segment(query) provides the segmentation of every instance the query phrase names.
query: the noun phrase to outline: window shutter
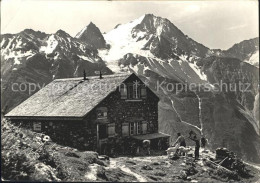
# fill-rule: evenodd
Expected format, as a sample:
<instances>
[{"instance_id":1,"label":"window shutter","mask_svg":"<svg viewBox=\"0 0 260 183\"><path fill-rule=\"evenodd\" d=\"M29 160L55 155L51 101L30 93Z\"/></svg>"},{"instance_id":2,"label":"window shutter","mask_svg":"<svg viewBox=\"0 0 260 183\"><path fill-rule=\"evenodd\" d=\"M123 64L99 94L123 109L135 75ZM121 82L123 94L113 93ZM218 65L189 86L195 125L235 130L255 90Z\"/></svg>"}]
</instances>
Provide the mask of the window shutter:
<instances>
[{"instance_id":1,"label":"window shutter","mask_svg":"<svg viewBox=\"0 0 260 183\"><path fill-rule=\"evenodd\" d=\"M142 123L142 133L145 134L147 133L147 123L148 122L144 121Z\"/></svg>"},{"instance_id":2,"label":"window shutter","mask_svg":"<svg viewBox=\"0 0 260 183\"><path fill-rule=\"evenodd\" d=\"M136 124L134 122L130 122L132 123L129 123L130 128L129 132L130 130L130 135L135 135L136 133Z\"/></svg>"},{"instance_id":3,"label":"window shutter","mask_svg":"<svg viewBox=\"0 0 260 183\"><path fill-rule=\"evenodd\" d=\"M146 98L147 96L146 86L142 86L141 91L141 98Z\"/></svg>"},{"instance_id":4,"label":"window shutter","mask_svg":"<svg viewBox=\"0 0 260 183\"><path fill-rule=\"evenodd\" d=\"M108 137L111 137L115 135L115 123L110 123L112 124L108 124Z\"/></svg>"},{"instance_id":5,"label":"window shutter","mask_svg":"<svg viewBox=\"0 0 260 183\"><path fill-rule=\"evenodd\" d=\"M122 136L129 136L129 123L123 123L122 126Z\"/></svg>"},{"instance_id":6,"label":"window shutter","mask_svg":"<svg viewBox=\"0 0 260 183\"><path fill-rule=\"evenodd\" d=\"M127 99L127 87L123 84L121 84L120 87L121 99Z\"/></svg>"},{"instance_id":7,"label":"window shutter","mask_svg":"<svg viewBox=\"0 0 260 183\"><path fill-rule=\"evenodd\" d=\"M37 132L41 132L41 122L33 122L33 130Z\"/></svg>"},{"instance_id":8,"label":"window shutter","mask_svg":"<svg viewBox=\"0 0 260 183\"><path fill-rule=\"evenodd\" d=\"M133 99L133 85L131 84L130 83L127 87L127 93L128 97L126 98L130 99Z\"/></svg>"},{"instance_id":9,"label":"window shutter","mask_svg":"<svg viewBox=\"0 0 260 183\"><path fill-rule=\"evenodd\" d=\"M140 122L135 123L137 124L137 134L141 134L142 132L142 123Z\"/></svg>"}]
</instances>

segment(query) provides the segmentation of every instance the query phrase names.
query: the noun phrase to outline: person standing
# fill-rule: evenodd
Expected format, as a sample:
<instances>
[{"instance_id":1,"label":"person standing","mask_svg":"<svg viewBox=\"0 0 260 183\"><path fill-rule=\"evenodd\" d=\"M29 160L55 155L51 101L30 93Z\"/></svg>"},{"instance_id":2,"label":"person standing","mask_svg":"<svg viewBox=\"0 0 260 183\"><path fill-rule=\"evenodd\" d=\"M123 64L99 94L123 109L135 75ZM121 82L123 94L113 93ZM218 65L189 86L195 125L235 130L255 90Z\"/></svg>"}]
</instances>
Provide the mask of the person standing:
<instances>
[{"instance_id":1,"label":"person standing","mask_svg":"<svg viewBox=\"0 0 260 183\"><path fill-rule=\"evenodd\" d=\"M207 141L205 137L203 135L200 141L201 141L201 147L204 148L205 148Z\"/></svg>"},{"instance_id":2,"label":"person standing","mask_svg":"<svg viewBox=\"0 0 260 183\"><path fill-rule=\"evenodd\" d=\"M200 146L200 142L196 136L195 134L193 137L189 136L189 138L195 142L195 149L194 154L195 156L195 160L198 160L199 158L199 152Z\"/></svg>"}]
</instances>

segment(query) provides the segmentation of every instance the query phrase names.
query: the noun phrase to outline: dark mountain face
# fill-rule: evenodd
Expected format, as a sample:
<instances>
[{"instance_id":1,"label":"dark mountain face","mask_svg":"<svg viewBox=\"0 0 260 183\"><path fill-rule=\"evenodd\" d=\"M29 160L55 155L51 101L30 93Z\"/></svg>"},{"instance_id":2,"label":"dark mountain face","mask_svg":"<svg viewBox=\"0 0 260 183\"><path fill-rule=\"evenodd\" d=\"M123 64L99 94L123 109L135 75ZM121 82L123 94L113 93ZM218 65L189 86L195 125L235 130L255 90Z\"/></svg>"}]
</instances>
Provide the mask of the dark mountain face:
<instances>
[{"instance_id":1,"label":"dark mountain face","mask_svg":"<svg viewBox=\"0 0 260 183\"><path fill-rule=\"evenodd\" d=\"M214 53L219 56L225 57L229 57L236 58L249 63L252 65L259 67L259 37L248 40L245 40L239 43L235 44L230 48L227 50L214 50Z\"/></svg>"},{"instance_id":2,"label":"dark mountain face","mask_svg":"<svg viewBox=\"0 0 260 183\"><path fill-rule=\"evenodd\" d=\"M128 23L118 25L111 31L102 35L99 30L94 24L90 24L73 38L61 30L51 35L31 30L27 30L15 35L3 35L1 41L1 65L3 89L2 106L13 107L29 96L28 91L22 92L13 92L11 84L16 82L29 84L34 83L45 84L56 78L73 77L82 76L82 70L85 69L88 75L95 75L94 71L102 69L106 73L131 71L137 73L142 79L147 81L149 85L160 98L159 107L159 127L160 131L170 134L172 141L176 139L176 135L179 131L186 136L192 130L201 135L205 135L209 142L209 148L215 149L220 146L227 147L245 159L256 162L260 162L259 95L258 85L259 79L259 71L256 67L244 62L251 53L257 53L259 48L255 46L259 38L243 42L225 51L219 50L212 50L193 40L184 34L173 24L167 19L148 14ZM237 90L232 90L232 87L240 83L249 84L248 92ZM221 83L228 84L227 90L218 90ZM195 91L189 88L182 89L191 84L195 85ZM187 141L188 145L193 145L191 141ZM205 86L210 86L206 91Z\"/></svg>"},{"instance_id":3,"label":"dark mountain face","mask_svg":"<svg viewBox=\"0 0 260 183\"><path fill-rule=\"evenodd\" d=\"M138 68L130 70L137 72L143 79L148 81L150 87L160 96L159 108L159 128L161 131L171 135L173 141L176 137L176 133L188 134L191 129L198 134L203 134L209 141L208 147L213 150L221 146L226 147L237 153L240 157L255 162L259 162L259 150L260 146L259 129L259 117L255 111L259 110L258 90L259 72L257 68L247 63L242 62L237 59L213 57L206 58L199 62L201 69L205 74L210 84L216 86L215 90L207 90L202 87L192 91L188 90L177 91L177 88L170 92L166 83L172 83L176 86L185 86L182 78L187 77L176 70L171 69L171 72L167 72L165 63L161 64L155 61L141 56L133 57L133 55L128 55L127 58L121 60L121 64L129 65L130 68ZM238 87L240 83L249 84L248 91L238 90L231 89L235 86ZM197 74L190 71L189 74L193 79L188 81L192 83L199 82L199 77L195 80ZM162 89L158 91L158 82L163 84ZM221 84L223 83L222 91L218 89ZM186 71L188 69L183 66L182 68ZM188 141L188 146L193 144Z\"/></svg>"},{"instance_id":4,"label":"dark mountain face","mask_svg":"<svg viewBox=\"0 0 260 183\"><path fill-rule=\"evenodd\" d=\"M211 141L214 148L220 144L236 151L241 157L245 156L252 161L259 161L259 149L260 145L259 130L259 117L255 116L253 111L258 110L255 105L259 105L259 100L257 100L257 96L259 96L258 81L259 83L259 70L255 67L249 64L236 59L212 57L205 59L202 68L202 69L208 77L208 81L211 83L220 83L222 82L228 84L227 91L225 86L221 92L214 92L214 97L212 98L205 97L203 92L201 95L205 108L202 107L202 111L206 112L208 106L212 112L210 117L205 112L204 121L212 124L205 129L210 137L211 135ZM236 91L233 87L237 87ZM242 86L240 90L238 87ZM239 85L243 83L245 85Z\"/></svg>"},{"instance_id":5,"label":"dark mountain face","mask_svg":"<svg viewBox=\"0 0 260 183\"><path fill-rule=\"evenodd\" d=\"M99 57L96 49L89 44L80 42L65 32L61 30L58 31L54 34L49 35L41 32L37 32L27 29L17 34L7 34L1 36L1 70L2 92L1 90L2 98L1 103L4 110L9 110L24 100L54 79L58 78L79 77L83 77L83 70L85 70L88 75L95 75L95 71L101 70L107 74L112 74L111 70L107 68L103 60ZM21 89L25 91L16 91Z\"/></svg>"},{"instance_id":6,"label":"dark mountain face","mask_svg":"<svg viewBox=\"0 0 260 183\"><path fill-rule=\"evenodd\" d=\"M243 61L244 60L248 59L248 58L252 52L253 53L259 50L259 39L258 37L253 39L243 41L239 43L236 44L224 52L225 55L228 56L232 57L237 56L235 57Z\"/></svg>"},{"instance_id":7,"label":"dark mountain face","mask_svg":"<svg viewBox=\"0 0 260 183\"><path fill-rule=\"evenodd\" d=\"M104 48L106 47L106 43L103 36L100 31L98 27L96 27L96 25L91 22L91 23L82 30L76 35L76 38L80 40L85 43L87 43L91 45L95 48L97 49Z\"/></svg>"}]
</instances>

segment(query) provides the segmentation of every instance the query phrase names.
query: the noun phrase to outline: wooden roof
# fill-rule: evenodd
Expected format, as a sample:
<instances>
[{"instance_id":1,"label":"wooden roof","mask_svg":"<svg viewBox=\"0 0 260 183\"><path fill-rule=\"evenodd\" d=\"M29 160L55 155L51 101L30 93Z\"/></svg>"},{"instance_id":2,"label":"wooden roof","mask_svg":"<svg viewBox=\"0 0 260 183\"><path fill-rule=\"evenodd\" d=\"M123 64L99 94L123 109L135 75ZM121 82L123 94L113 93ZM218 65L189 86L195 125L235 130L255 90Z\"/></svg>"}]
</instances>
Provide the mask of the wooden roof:
<instances>
[{"instance_id":1,"label":"wooden roof","mask_svg":"<svg viewBox=\"0 0 260 183\"><path fill-rule=\"evenodd\" d=\"M6 117L15 118L19 117L24 118L26 117L31 118L44 118L42 117L54 118L58 117L59 118L70 117L82 118L89 112L98 104L112 92L127 78L134 73L127 73L129 74L109 75L104 75L102 80L98 76L92 77L88 77L88 80L84 80L81 78L57 79L53 81L42 89L30 97L11 111L5 115Z\"/></svg>"}]
</instances>

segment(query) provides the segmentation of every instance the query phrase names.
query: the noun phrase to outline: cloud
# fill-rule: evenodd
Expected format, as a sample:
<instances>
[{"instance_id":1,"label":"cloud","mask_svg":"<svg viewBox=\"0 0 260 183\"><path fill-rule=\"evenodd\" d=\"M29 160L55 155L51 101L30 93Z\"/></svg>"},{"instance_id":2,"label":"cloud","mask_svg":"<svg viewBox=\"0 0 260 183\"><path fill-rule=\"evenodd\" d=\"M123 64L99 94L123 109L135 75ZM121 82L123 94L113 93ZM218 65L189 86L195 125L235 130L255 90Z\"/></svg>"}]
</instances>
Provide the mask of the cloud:
<instances>
[{"instance_id":1,"label":"cloud","mask_svg":"<svg viewBox=\"0 0 260 183\"><path fill-rule=\"evenodd\" d=\"M247 24L241 24L243 25L238 25L232 26L227 28L226 30L234 30L243 28L247 26Z\"/></svg>"},{"instance_id":2,"label":"cloud","mask_svg":"<svg viewBox=\"0 0 260 183\"><path fill-rule=\"evenodd\" d=\"M200 11L200 7L201 6L197 5L193 4L195 5L190 5L184 9L189 13L194 13Z\"/></svg>"}]
</instances>

